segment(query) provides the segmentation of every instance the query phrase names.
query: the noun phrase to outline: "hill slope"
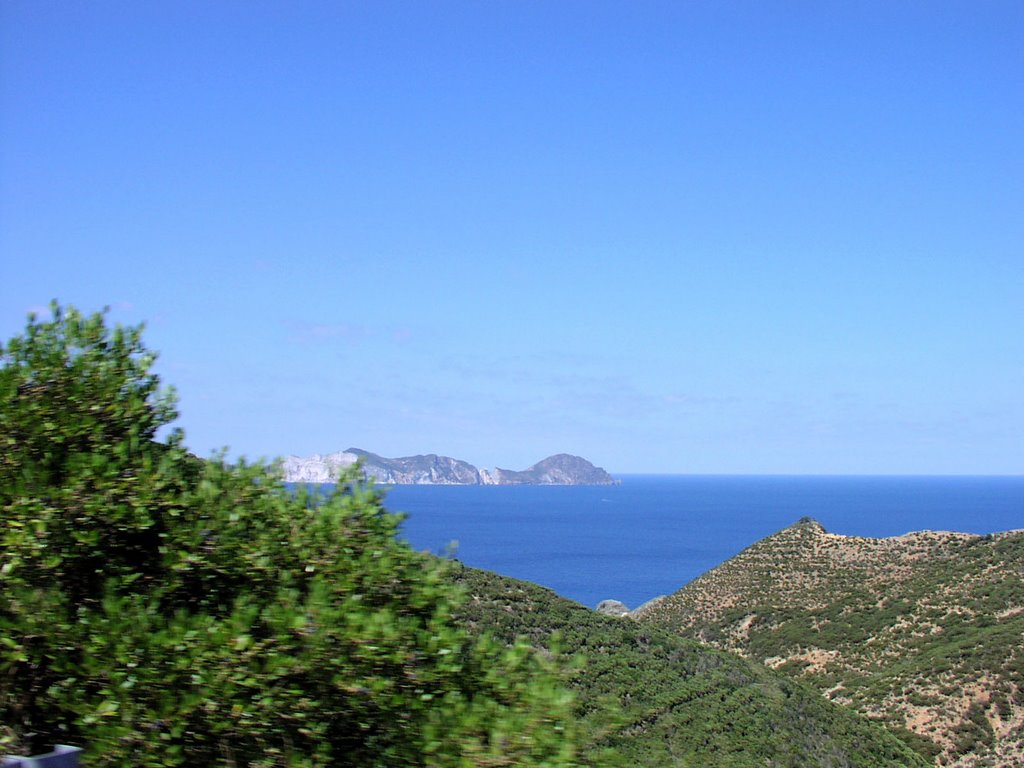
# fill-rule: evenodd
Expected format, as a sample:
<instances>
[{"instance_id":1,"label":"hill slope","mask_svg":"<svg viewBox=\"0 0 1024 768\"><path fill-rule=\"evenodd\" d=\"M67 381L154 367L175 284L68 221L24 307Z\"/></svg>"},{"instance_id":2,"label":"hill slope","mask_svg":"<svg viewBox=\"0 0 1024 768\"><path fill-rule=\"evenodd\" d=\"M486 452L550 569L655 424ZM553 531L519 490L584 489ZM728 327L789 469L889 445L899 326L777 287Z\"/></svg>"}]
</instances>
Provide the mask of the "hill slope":
<instances>
[{"instance_id":1,"label":"hill slope","mask_svg":"<svg viewBox=\"0 0 1024 768\"><path fill-rule=\"evenodd\" d=\"M1024 764L1024 531L985 536L940 532L919 532L883 540L831 534L808 518L759 542L667 598L636 613L643 626L663 628L722 648L740 652L817 686L830 698L927 739L939 765L963 766Z\"/></svg>"},{"instance_id":2,"label":"hill slope","mask_svg":"<svg viewBox=\"0 0 1024 768\"><path fill-rule=\"evenodd\" d=\"M552 632L559 632L562 651L578 655L581 666L572 682L587 743L584 757L591 765L739 767L744 766L858 768L874 766L927 766L927 761L883 729L841 707L832 704L811 689L755 663L631 621L602 616L539 586L454 564L456 578L469 594L458 618L472 630L490 632L507 641L523 635L538 647L550 647Z\"/></svg>"}]
</instances>

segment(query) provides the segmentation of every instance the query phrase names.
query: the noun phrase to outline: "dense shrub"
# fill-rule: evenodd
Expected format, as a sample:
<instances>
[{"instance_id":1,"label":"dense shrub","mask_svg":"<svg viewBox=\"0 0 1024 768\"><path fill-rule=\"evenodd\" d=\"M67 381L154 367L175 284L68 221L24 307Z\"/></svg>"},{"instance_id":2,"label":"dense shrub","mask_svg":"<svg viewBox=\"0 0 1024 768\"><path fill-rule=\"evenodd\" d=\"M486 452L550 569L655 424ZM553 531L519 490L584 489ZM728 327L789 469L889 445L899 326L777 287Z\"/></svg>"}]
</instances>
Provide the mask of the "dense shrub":
<instances>
[{"instance_id":1,"label":"dense shrub","mask_svg":"<svg viewBox=\"0 0 1024 768\"><path fill-rule=\"evenodd\" d=\"M158 434L176 418L173 393L161 390L139 328L108 328L103 315L86 316L54 306L52 321L30 319L25 332L0 350L0 753L40 751L56 741L82 744L88 766L275 765L427 766L569 765L574 761L569 702L552 662L521 646L468 635L450 619L457 600L441 563L395 540L399 518L384 511L379 493L347 476L326 499L289 493L266 466L197 460L185 451L181 431Z\"/></svg>"}]
</instances>

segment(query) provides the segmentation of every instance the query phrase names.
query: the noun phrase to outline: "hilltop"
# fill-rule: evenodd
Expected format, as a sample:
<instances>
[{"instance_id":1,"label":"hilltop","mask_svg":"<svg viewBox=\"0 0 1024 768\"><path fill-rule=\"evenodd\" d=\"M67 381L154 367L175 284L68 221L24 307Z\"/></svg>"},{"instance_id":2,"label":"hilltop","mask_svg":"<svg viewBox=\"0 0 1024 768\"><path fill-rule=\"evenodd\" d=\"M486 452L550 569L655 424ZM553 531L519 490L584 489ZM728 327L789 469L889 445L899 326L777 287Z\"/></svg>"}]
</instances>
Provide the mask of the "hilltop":
<instances>
[{"instance_id":1,"label":"hilltop","mask_svg":"<svg viewBox=\"0 0 1024 768\"><path fill-rule=\"evenodd\" d=\"M817 687L830 699L915 735L915 744L933 754L937 765L967 767L1011 764L1024 758L1024 530L986 536L928 531L881 539L835 535L807 518L755 544L666 598L633 613L643 626L663 628L726 650L736 651Z\"/></svg>"},{"instance_id":2,"label":"hilltop","mask_svg":"<svg viewBox=\"0 0 1024 768\"><path fill-rule=\"evenodd\" d=\"M309 457L289 456L282 461L285 482L302 483L330 483L336 480L341 470L361 461L363 476L384 484L479 485L614 485L617 481L603 469L580 457L562 453L551 456L522 471L516 471L497 468L492 470L480 469L463 460L432 454L393 458L388 458L357 448L350 448L345 451L325 455L315 454Z\"/></svg>"}]
</instances>

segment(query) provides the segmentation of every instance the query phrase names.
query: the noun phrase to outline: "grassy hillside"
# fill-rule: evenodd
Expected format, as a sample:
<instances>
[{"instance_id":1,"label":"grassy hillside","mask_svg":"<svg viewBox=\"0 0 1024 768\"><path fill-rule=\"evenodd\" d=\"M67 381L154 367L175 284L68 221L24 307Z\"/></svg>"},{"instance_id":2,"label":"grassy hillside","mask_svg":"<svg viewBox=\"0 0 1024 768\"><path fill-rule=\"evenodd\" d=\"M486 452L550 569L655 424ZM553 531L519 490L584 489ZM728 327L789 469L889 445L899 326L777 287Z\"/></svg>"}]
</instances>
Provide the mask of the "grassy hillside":
<instances>
[{"instance_id":1,"label":"grassy hillside","mask_svg":"<svg viewBox=\"0 0 1024 768\"><path fill-rule=\"evenodd\" d=\"M578 668L572 681L586 742L584 757L593 765L652 766L809 767L926 766L928 762L883 729L845 709L832 704L810 688L738 656L717 651L650 626L598 614L538 586L455 564L455 577L469 593L459 619L474 631L486 630L506 640L523 635L536 646L551 648L552 633L558 632L561 651L578 656Z\"/></svg>"},{"instance_id":2,"label":"grassy hillside","mask_svg":"<svg viewBox=\"0 0 1024 768\"><path fill-rule=\"evenodd\" d=\"M767 538L638 615L642 627L661 628L723 648L741 652L791 676L812 683L831 698L890 725L910 729L931 750L937 765L995 766L1024 764L1024 531L985 536L926 531L883 540L833 535L808 518Z\"/></svg>"}]
</instances>

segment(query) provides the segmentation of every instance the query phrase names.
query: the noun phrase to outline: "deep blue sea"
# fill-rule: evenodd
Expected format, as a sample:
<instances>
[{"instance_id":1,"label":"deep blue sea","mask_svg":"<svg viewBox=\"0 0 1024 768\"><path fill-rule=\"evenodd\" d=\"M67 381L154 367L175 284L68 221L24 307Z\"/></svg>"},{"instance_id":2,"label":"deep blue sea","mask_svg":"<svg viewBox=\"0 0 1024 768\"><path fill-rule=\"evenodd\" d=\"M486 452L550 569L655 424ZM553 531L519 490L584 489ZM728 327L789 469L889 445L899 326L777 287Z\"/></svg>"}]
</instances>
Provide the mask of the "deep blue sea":
<instances>
[{"instance_id":1,"label":"deep blue sea","mask_svg":"<svg viewBox=\"0 0 1024 768\"><path fill-rule=\"evenodd\" d=\"M602 599L615 598L633 608L658 595L670 593L765 536L810 515L829 531L842 534L881 537L925 529L988 533L1024 527L1024 477L966 477L672 476L622 475L618 486L393 486L386 491L386 507L409 514L402 530L413 547L443 554L452 545L457 558L464 563L545 585L566 597L592 607Z\"/></svg>"}]
</instances>

